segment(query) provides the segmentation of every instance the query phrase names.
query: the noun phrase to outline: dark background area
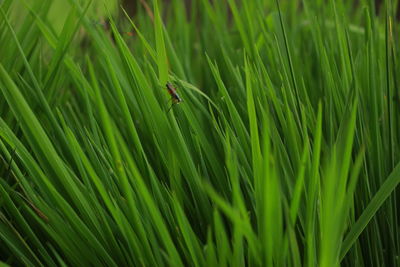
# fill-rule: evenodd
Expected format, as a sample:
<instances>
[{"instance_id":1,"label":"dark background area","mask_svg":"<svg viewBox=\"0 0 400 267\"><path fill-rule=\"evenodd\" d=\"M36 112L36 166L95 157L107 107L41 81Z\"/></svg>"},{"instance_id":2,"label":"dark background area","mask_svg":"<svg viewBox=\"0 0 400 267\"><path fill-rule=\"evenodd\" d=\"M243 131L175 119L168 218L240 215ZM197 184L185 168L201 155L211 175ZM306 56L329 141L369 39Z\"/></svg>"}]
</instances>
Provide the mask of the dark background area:
<instances>
[{"instance_id":1,"label":"dark background area","mask_svg":"<svg viewBox=\"0 0 400 267\"><path fill-rule=\"evenodd\" d=\"M147 0L122 0L122 5L127 12L132 16L137 12L137 8L139 4L144 5L148 4L150 2ZM385 0L374 0L377 12L378 13L379 13L381 8L383 8L383 4L385 3ZM400 18L400 4L397 8L396 12L396 16L399 20ZM186 2L189 7L190 3L194 0L181 0L185 2ZM171 1L169 0L165 0L163 1L167 3ZM209 0L212 1L214 0ZM224 0L219 0L222 1Z\"/></svg>"}]
</instances>

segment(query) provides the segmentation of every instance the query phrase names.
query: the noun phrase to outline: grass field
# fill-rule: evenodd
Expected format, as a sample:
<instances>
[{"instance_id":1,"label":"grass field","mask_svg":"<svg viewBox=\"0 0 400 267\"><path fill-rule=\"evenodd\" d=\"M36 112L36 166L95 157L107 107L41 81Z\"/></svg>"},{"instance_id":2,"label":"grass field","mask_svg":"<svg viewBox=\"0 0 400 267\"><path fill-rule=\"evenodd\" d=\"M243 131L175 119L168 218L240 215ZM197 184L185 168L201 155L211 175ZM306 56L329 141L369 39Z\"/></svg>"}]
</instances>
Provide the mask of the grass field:
<instances>
[{"instance_id":1,"label":"grass field","mask_svg":"<svg viewBox=\"0 0 400 267\"><path fill-rule=\"evenodd\" d=\"M2 0L0 4L0 266L359 266L400 266L399 198L400 166L400 108L399 25L395 12L400 1L386 0L378 9L371 0L349 1L339 0L223 1L193 0L191 6L184 6L184 1L137 1L138 12L131 19L119 8L96 13L93 5L102 5L96 2L69 0L67 8L54 9L54 0L32 1ZM183 102L173 105L165 85L172 82Z\"/></svg>"}]
</instances>

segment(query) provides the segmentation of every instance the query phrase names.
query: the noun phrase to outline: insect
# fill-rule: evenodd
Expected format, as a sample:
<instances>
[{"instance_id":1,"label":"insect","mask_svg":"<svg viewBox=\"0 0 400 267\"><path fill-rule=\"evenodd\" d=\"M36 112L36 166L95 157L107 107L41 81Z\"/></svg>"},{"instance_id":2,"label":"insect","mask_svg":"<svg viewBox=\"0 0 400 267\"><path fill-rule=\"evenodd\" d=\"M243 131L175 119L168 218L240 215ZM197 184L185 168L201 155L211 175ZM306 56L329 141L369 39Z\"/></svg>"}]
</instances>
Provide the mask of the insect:
<instances>
[{"instance_id":1,"label":"insect","mask_svg":"<svg viewBox=\"0 0 400 267\"><path fill-rule=\"evenodd\" d=\"M111 32L112 35L113 33L111 31L111 26L110 21L104 21L98 20L100 21L92 20L91 23L96 26L101 26L105 30ZM122 35L126 35L131 37L135 36L135 32L133 31L126 31L128 32L123 31L119 31L120 34ZM113 34L113 39L115 39L115 37Z\"/></svg>"},{"instance_id":2,"label":"insect","mask_svg":"<svg viewBox=\"0 0 400 267\"><path fill-rule=\"evenodd\" d=\"M167 112L169 112L172 107L176 104L183 102L183 99L177 94L176 89L172 84L168 82L166 85L169 95L170 93L172 103Z\"/></svg>"}]
</instances>

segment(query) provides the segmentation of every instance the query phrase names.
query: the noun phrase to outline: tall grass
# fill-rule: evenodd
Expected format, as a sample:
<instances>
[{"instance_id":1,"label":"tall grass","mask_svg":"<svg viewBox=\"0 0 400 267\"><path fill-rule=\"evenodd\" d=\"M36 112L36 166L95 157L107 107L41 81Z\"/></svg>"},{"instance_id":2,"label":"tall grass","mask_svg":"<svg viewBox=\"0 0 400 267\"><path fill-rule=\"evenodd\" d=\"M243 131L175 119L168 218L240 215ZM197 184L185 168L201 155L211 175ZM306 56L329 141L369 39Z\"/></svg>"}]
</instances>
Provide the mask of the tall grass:
<instances>
[{"instance_id":1,"label":"tall grass","mask_svg":"<svg viewBox=\"0 0 400 267\"><path fill-rule=\"evenodd\" d=\"M0 168L0 261L0 265L53 266L384 266L400 266L399 202L400 160L400 136L399 39L399 24L393 16L399 1L386 1L378 13L373 1L299 1L220 1L196 0L188 8L182 1L174 0L169 4L147 1L150 10L138 2L138 12L133 18L109 16L110 26L107 30L95 21L105 19L90 15L90 3L69 0L70 10L60 32L48 18L54 1L46 0L34 4L21 1L3 0L0 4ZM171 81L184 101L167 112L171 102L164 84ZM133 30L134 37L120 33Z\"/></svg>"}]
</instances>

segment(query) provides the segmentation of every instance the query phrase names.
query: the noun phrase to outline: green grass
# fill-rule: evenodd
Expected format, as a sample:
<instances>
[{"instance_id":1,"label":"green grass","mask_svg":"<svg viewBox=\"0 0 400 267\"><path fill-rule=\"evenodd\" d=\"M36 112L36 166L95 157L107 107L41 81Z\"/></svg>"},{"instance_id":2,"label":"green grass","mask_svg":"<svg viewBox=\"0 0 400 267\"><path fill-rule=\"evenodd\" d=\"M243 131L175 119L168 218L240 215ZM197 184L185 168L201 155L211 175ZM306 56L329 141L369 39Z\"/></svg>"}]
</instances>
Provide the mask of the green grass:
<instances>
[{"instance_id":1,"label":"green grass","mask_svg":"<svg viewBox=\"0 0 400 267\"><path fill-rule=\"evenodd\" d=\"M188 8L180 1L147 1L149 10L138 0L138 13L132 19L105 8L106 17L94 16L94 3L71 0L65 21L54 23L57 13L53 1L22 1L2 0L0 7L0 266L348 266L400 266L399 200L400 163L400 69L398 65L400 24L394 16L400 1L386 0L379 9L370 1L313 1L309 0L277 1L219 1L197 0ZM167 112L171 105L165 83L172 82L184 101ZM111 20L108 30L93 21ZM134 36L119 33L133 30Z\"/></svg>"}]
</instances>

